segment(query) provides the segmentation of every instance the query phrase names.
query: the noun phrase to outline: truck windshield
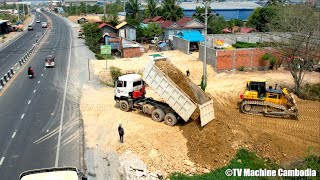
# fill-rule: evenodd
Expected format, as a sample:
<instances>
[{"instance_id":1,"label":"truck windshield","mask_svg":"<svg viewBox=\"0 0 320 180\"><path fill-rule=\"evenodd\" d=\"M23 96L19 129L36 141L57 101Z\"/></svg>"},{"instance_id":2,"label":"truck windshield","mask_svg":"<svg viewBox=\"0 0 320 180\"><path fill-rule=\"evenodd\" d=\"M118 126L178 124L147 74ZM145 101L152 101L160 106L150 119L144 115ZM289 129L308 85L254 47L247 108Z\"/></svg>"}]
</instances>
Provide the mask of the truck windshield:
<instances>
[{"instance_id":1,"label":"truck windshield","mask_svg":"<svg viewBox=\"0 0 320 180\"><path fill-rule=\"evenodd\" d=\"M117 83L117 87L126 87L126 81L118 81Z\"/></svg>"},{"instance_id":2,"label":"truck windshield","mask_svg":"<svg viewBox=\"0 0 320 180\"><path fill-rule=\"evenodd\" d=\"M137 86L142 85L142 81L135 81L137 82L133 82L133 87Z\"/></svg>"}]
</instances>

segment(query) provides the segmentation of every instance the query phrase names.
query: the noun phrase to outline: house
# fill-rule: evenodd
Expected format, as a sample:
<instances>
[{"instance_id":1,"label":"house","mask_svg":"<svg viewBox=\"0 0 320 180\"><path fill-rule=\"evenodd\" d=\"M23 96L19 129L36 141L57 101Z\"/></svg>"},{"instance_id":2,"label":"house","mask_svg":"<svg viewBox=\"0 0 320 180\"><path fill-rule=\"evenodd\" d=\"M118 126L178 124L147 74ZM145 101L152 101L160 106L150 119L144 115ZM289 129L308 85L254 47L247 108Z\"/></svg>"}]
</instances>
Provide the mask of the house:
<instances>
[{"instance_id":1,"label":"house","mask_svg":"<svg viewBox=\"0 0 320 180\"><path fill-rule=\"evenodd\" d=\"M88 22L88 20L86 18L82 17L81 17L77 20L78 24L82 24L83 23Z\"/></svg>"},{"instance_id":2,"label":"house","mask_svg":"<svg viewBox=\"0 0 320 180\"><path fill-rule=\"evenodd\" d=\"M232 27L230 30L230 28L226 28L222 30L224 34L225 32L225 34L228 33L250 33L257 30L253 29L255 28L241 27L236 26Z\"/></svg>"},{"instance_id":3,"label":"house","mask_svg":"<svg viewBox=\"0 0 320 180\"><path fill-rule=\"evenodd\" d=\"M199 50L199 43L204 41L204 37L199 31L193 30L191 31L187 31L178 33L176 36L185 40L189 41L189 46L191 51L195 51Z\"/></svg>"},{"instance_id":4,"label":"house","mask_svg":"<svg viewBox=\"0 0 320 180\"><path fill-rule=\"evenodd\" d=\"M113 34L107 32L105 33L104 33L102 37L104 41L104 44L107 45L111 45L111 50L113 51L117 51L119 49L119 45L121 40L122 39Z\"/></svg>"},{"instance_id":5,"label":"house","mask_svg":"<svg viewBox=\"0 0 320 180\"><path fill-rule=\"evenodd\" d=\"M196 19L195 19L188 17L184 17L179 20L175 22L174 22L170 20L165 20L162 18L157 18L157 20L156 21L150 20L145 19L144 22L149 22L147 23L154 22L158 24L163 28L164 32L162 36L162 38L172 40L174 35L176 35L180 33L180 32L193 31L198 31L202 34L204 33L204 29L205 27L203 23Z\"/></svg>"},{"instance_id":6,"label":"house","mask_svg":"<svg viewBox=\"0 0 320 180\"><path fill-rule=\"evenodd\" d=\"M98 28L101 29L102 33L102 34L106 34L107 33L111 35L112 36L116 37L117 35L117 29L111 25L106 23L103 23L99 25Z\"/></svg>"},{"instance_id":7,"label":"house","mask_svg":"<svg viewBox=\"0 0 320 180\"><path fill-rule=\"evenodd\" d=\"M136 39L136 28L133 26L124 21L124 22L121 23L115 27L117 30L119 38L120 37L126 38L126 39L135 41Z\"/></svg>"},{"instance_id":8,"label":"house","mask_svg":"<svg viewBox=\"0 0 320 180\"><path fill-rule=\"evenodd\" d=\"M121 37L121 42L119 46L119 51L120 51L123 58L139 57L144 53L146 52L145 48L141 45L139 43L122 38Z\"/></svg>"}]
</instances>

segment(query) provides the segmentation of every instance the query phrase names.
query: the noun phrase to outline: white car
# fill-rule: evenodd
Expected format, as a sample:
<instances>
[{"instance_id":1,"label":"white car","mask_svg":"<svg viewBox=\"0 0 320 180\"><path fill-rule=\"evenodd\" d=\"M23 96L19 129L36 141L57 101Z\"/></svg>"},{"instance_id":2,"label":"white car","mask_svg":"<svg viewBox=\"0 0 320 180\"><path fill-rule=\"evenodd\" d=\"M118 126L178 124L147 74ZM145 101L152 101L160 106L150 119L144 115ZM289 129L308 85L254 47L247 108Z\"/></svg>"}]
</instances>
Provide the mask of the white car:
<instances>
[{"instance_id":1,"label":"white car","mask_svg":"<svg viewBox=\"0 0 320 180\"><path fill-rule=\"evenodd\" d=\"M47 26L48 26L46 22L42 22L42 28L47 28Z\"/></svg>"},{"instance_id":2,"label":"white car","mask_svg":"<svg viewBox=\"0 0 320 180\"><path fill-rule=\"evenodd\" d=\"M40 23L40 20L38 20L35 22Z\"/></svg>"}]
</instances>

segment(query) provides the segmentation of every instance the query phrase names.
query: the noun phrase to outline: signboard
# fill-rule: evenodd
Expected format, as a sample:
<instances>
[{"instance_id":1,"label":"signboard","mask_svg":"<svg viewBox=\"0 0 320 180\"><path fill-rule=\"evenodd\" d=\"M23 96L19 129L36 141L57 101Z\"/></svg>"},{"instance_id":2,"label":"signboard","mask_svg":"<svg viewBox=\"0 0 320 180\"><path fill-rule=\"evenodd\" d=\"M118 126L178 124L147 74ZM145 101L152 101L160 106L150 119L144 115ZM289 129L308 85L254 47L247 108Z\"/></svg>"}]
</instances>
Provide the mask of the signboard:
<instances>
[{"instance_id":1,"label":"signboard","mask_svg":"<svg viewBox=\"0 0 320 180\"><path fill-rule=\"evenodd\" d=\"M111 52L111 45L103 45L99 48L101 49L101 54L109 54L110 56Z\"/></svg>"}]
</instances>

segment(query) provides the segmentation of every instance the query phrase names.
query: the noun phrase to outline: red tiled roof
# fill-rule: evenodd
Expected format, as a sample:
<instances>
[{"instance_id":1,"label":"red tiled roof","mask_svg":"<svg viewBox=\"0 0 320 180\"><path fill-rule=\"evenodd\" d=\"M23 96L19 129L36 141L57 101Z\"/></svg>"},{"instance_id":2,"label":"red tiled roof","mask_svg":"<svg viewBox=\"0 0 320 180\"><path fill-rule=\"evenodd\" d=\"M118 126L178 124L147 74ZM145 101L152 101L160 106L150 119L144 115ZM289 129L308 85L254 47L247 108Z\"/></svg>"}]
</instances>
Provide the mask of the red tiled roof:
<instances>
[{"instance_id":1,"label":"red tiled roof","mask_svg":"<svg viewBox=\"0 0 320 180\"><path fill-rule=\"evenodd\" d=\"M103 23L99 25L98 28L100 29L104 27L104 26L108 26L114 29L117 29L115 27L111 26L112 25L105 23Z\"/></svg>"},{"instance_id":2,"label":"red tiled roof","mask_svg":"<svg viewBox=\"0 0 320 180\"><path fill-rule=\"evenodd\" d=\"M162 18L162 16L157 16L151 19L154 23L155 22Z\"/></svg>"},{"instance_id":3,"label":"red tiled roof","mask_svg":"<svg viewBox=\"0 0 320 180\"><path fill-rule=\"evenodd\" d=\"M151 19L149 18L146 19L145 20L144 18L143 23L148 24L146 23L150 22Z\"/></svg>"},{"instance_id":4,"label":"red tiled roof","mask_svg":"<svg viewBox=\"0 0 320 180\"><path fill-rule=\"evenodd\" d=\"M158 24L163 28L167 28L171 26L174 22L170 20L165 21L156 23Z\"/></svg>"},{"instance_id":5,"label":"red tiled roof","mask_svg":"<svg viewBox=\"0 0 320 180\"><path fill-rule=\"evenodd\" d=\"M255 30L254 28L247 28L243 27L245 28L241 28L240 33L249 33Z\"/></svg>"},{"instance_id":6,"label":"red tiled roof","mask_svg":"<svg viewBox=\"0 0 320 180\"><path fill-rule=\"evenodd\" d=\"M183 26L187 23L193 20L191 17L182 17L181 19L176 22L179 26Z\"/></svg>"}]
</instances>

